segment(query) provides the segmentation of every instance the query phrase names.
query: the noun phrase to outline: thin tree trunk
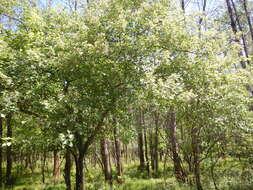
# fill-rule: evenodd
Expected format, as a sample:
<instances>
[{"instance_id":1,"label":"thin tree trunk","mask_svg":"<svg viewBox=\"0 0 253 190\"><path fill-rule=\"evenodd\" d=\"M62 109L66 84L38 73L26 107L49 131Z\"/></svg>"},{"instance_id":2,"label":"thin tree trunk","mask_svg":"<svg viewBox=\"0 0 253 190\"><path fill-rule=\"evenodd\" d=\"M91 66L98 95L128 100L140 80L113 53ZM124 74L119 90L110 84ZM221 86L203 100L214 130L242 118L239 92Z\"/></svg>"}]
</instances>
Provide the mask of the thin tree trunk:
<instances>
[{"instance_id":1,"label":"thin tree trunk","mask_svg":"<svg viewBox=\"0 0 253 190\"><path fill-rule=\"evenodd\" d=\"M2 155L3 157L2 150L2 145L3 131L3 119L0 115L0 188L2 188L3 179L2 168L2 163L3 159Z\"/></svg>"},{"instance_id":2,"label":"thin tree trunk","mask_svg":"<svg viewBox=\"0 0 253 190\"><path fill-rule=\"evenodd\" d=\"M245 54L246 58L249 58L247 45L244 33L243 34L243 29L240 22L239 15L238 15L236 7L234 2L232 1L234 0L231 0L232 4L235 14L236 21L239 29L241 33L241 38L243 43L243 47ZM249 64L249 62L247 59L247 63Z\"/></svg>"},{"instance_id":3,"label":"thin tree trunk","mask_svg":"<svg viewBox=\"0 0 253 190\"><path fill-rule=\"evenodd\" d=\"M77 0L75 0L74 3L74 10L77 11L77 7L78 3Z\"/></svg>"},{"instance_id":4,"label":"thin tree trunk","mask_svg":"<svg viewBox=\"0 0 253 190\"><path fill-rule=\"evenodd\" d=\"M70 147L67 147L65 153L65 162L64 173L64 177L66 188L66 190L71 190L71 169L72 165L71 160L71 154L69 148ZM68 88L70 83L66 80L64 82L64 86L63 90L65 96L66 95L68 94Z\"/></svg>"},{"instance_id":5,"label":"thin tree trunk","mask_svg":"<svg viewBox=\"0 0 253 190\"><path fill-rule=\"evenodd\" d=\"M28 161L30 169L32 173L32 176L34 176L35 163L33 162L33 158L32 154L33 154L32 152L30 156L27 157L29 158Z\"/></svg>"},{"instance_id":6,"label":"thin tree trunk","mask_svg":"<svg viewBox=\"0 0 253 190\"><path fill-rule=\"evenodd\" d=\"M12 177L12 161L13 157L12 152L12 144L9 146L7 146L6 154L7 158L6 175L6 185L8 186L12 185L13 182ZM12 126L11 124L12 114L8 114L6 120L7 118L6 122L7 130L7 136L8 138L12 138Z\"/></svg>"},{"instance_id":7,"label":"thin tree trunk","mask_svg":"<svg viewBox=\"0 0 253 190\"><path fill-rule=\"evenodd\" d=\"M128 154L128 147L126 143L123 147L124 147L125 158L125 162L128 163L128 159L129 155Z\"/></svg>"},{"instance_id":8,"label":"thin tree trunk","mask_svg":"<svg viewBox=\"0 0 253 190\"><path fill-rule=\"evenodd\" d=\"M117 180L120 184L122 182L121 177L123 173L123 169L121 157L121 143L119 139L118 138L118 130L116 126L114 129L114 139L115 145L116 161L117 174L118 178L117 176Z\"/></svg>"},{"instance_id":9,"label":"thin tree trunk","mask_svg":"<svg viewBox=\"0 0 253 190\"><path fill-rule=\"evenodd\" d=\"M146 167L149 177L150 175L150 165L148 153L148 147L147 134L147 130L145 126L145 121L144 114L145 113L141 112L141 117L142 125L144 128L144 132L143 130L144 134L144 141L145 153Z\"/></svg>"},{"instance_id":10,"label":"thin tree trunk","mask_svg":"<svg viewBox=\"0 0 253 190\"><path fill-rule=\"evenodd\" d=\"M53 172L53 176L54 180L58 180L60 177L60 163L59 152L55 150L53 153L54 159Z\"/></svg>"},{"instance_id":11,"label":"thin tree trunk","mask_svg":"<svg viewBox=\"0 0 253 190\"><path fill-rule=\"evenodd\" d=\"M203 1L202 12L205 13L207 4L207 0L205 0ZM199 25L201 25L203 21L203 19L201 16L199 20Z\"/></svg>"},{"instance_id":12,"label":"thin tree trunk","mask_svg":"<svg viewBox=\"0 0 253 190\"><path fill-rule=\"evenodd\" d=\"M137 127L138 133L138 151L140 164L139 167L140 170L144 170L145 166L144 150L143 146L144 142L143 133L142 118L142 112L140 108L139 113L138 115L137 113L138 129Z\"/></svg>"},{"instance_id":13,"label":"thin tree trunk","mask_svg":"<svg viewBox=\"0 0 253 190\"><path fill-rule=\"evenodd\" d=\"M84 172L83 168L84 164L84 154L80 152L79 151L79 155L74 155L75 159L76 171L76 177L75 175L76 179L75 190L85 190L84 181Z\"/></svg>"},{"instance_id":14,"label":"thin tree trunk","mask_svg":"<svg viewBox=\"0 0 253 190\"><path fill-rule=\"evenodd\" d=\"M234 18L233 10L231 5L230 0L226 0L227 7L230 19L230 22L233 33L236 35L238 31L237 29L236 22ZM244 68L246 68L246 66L245 62L241 61L241 66ZM240 44L240 40L236 38L235 37L235 41ZM243 56L243 54L241 50L240 49L239 56Z\"/></svg>"},{"instance_id":15,"label":"thin tree trunk","mask_svg":"<svg viewBox=\"0 0 253 190\"><path fill-rule=\"evenodd\" d=\"M106 139L102 139L100 143L101 147L101 153L103 164L104 168L103 166L104 171L105 181L109 183L111 186L112 182L112 176L110 164L110 160L108 148L108 140Z\"/></svg>"},{"instance_id":16,"label":"thin tree trunk","mask_svg":"<svg viewBox=\"0 0 253 190\"><path fill-rule=\"evenodd\" d=\"M252 24L249 11L248 10L248 5L247 0L243 0L243 4L244 8L248 23L250 31L252 42L253 44L253 31Z\"/></svg>"},{"instance_id":17,"label":"thin tree trunk","mask_svg":"<svg viewBox=\"0 0 253 190\"><path fill-rule=\"evenodd\" d=\"M46 151L44 151L42 157L41 161L42 161L41 171L42 177L42 182L44 185L45 181L45 172L46 158Z\"/></svg>"},{"instance_id":18,"label":"thin tree trunk","mask_svg":"<svg viewBox=\"0 0 253 190\"><path fill-rule=\"evenodd\" d=\"M193 156L194 168L194 172L195 182L198 190L203 190L201 183L200 174L200 168L199 151L198 132L197 128L193 128L192 131L192 146Z\"/></svg>"},{"instance_id":19,"label":"thin tree trunk","mask_svg":"<svg viewBox=\"0 0 253 190\"><path fill-rule=\"evenodd\" d=\"M230 1L231 0L226 0L226 2L227 6L230 19L230 22L232 30L236 35L237 31L236 22L235 23L232 7Z\"/></svg>"},{"instance_id":20,"label":"thin tree trunk","mask_svg":"<svg viewBox=\"0 0 253 190\"><path fill-rule=\"evenodd\" d=\"M203 21L203 16L200 16L199 19L199 24L198 22L199 26L199 37L201 38L202 25ZM203 2L202 8L202 12L204 15L206 11L207 1L207 0L203 0L202 2Z\"/></svg>"},{"instance_id":21,"label":"thin tree trunk","mask_svg":"<svg viewBox=\"0 0 253 190\"><path fill-rule=\"evenodd\" d=\"M149 143L150 157L151 167L153 173L154 170L155 165L154 167L155 164L153 163L155 162L154 157L154 138L153 129L151 129L153 128L149 129Z\"/></svg>"},{"instance_id":22,"label":"thin tree trunk","mask_svg":"<svg viewBox=\"0 0 253 190\"><path fill-rule=\"evenodd\" d=\"M149 176L150 176L150 166L148 153L148 149L147 134L145 127L144 130L144 138L145 148L145 152L146 166L147 171Z\"/></svg>"},{"instance_id":23,"label":"thin tree trunk","mask_svg":"<svg viewBox=\"0 0 253 190\"><path fill-rule=\"evenodd\" d=\"M183 0L181 0L181 7L184 13L185 13L185 1Z\"/></svg>"},{"instance_id":24,"label":"thin tree trunk","mask_svg":"<svg viewBox=\"0 0 253 190\"><path fill-rule=\"evenodd\" d=\"M218 156L217 161L216 159L214 163L213 161L213 157L211 155L212 164L210 168L211 175L212 179L215 189L215 190L219 190L217 183L216 184L215 173L214 172L216 164L218 163L219 158Z\"/></svg>"},{"instance_id":25,"label":"thin tree trunk","mask_svg":"<svg viewBox=\"0 0 253 190\"><path fill-rule=\"evenodd\" d=\"M159 136L159 116L157 112L155 115L155 126L154 141L154 157L153 155L154 161L154 170L157 175L158 172L159 165L158 158L159 160L158 156L158 152Z\"/></svg>"},{"instance_id":26,"label":"thin tree trunk","mask_svg":"<svg viewBox=\"0 0 253 190\"><path fill-rule=\"evenodd\" d=\"M168 134L170 141L172 154L172 158L174 166L174 173L177 180L177 181L185 183L186 181L186 175L181 165L181 161L180 157L178 153L178 149L176 133L176 114L173 107L172 106L169 112L168 111L166 125L168 131L167 131L169 135Z\"/></svg>"},{"instance_id":27,"label":"thin tree trunk","mask_svg":"<svg viewBox=\"0 0 253 190\"><path fill-rule=\"evenodd\" d=\"M71 190L71 164L72 166L71 161L71 155L69 150L67 147L65 154L65 163L64 174L64 178L66 186L66 190Z\"/></svg>"}]
</instances>

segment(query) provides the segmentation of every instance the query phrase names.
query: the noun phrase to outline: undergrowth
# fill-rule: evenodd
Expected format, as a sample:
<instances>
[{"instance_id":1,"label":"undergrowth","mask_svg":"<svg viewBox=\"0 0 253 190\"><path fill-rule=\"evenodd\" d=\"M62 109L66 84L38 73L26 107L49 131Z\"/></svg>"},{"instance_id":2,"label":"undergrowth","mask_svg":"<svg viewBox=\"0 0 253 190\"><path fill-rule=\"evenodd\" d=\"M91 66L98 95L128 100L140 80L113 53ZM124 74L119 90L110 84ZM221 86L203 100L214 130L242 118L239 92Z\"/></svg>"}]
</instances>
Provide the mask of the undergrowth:
<instances>
[{"instance_id":1,"label":"undergrowth","mask_svg":"<svg viewBox=\"0 0 253 190\"><path fill-rule=\"evenodd\" d=\"M104 178L102 172L100 168L89 168L86 172L86 176L85 180L86 184L86 190L155 190L193 190L197 189L193 186L179 184L173 176L173 167L170 165L166 166L166 172L162 172L164 168L160 168L159 172L151 177L146 171L142 171L138 170L136 164L125 166L124 174L121 178L122 183L118 184L115 179L112 188L104 182ZM241 168L234 166L228 167L228 163L223 163L225 168L215 171L215 178L217 185L218 190L253 190L253 171L251 167L246 167L242 170ZM46 176L46 180L44 184L42 182L41 174L39 169L34 171L33 176L29 170L24 170L21 175L15 177L15 186L9 188L5 187L2 189L21 190L64 190L65 186L63 178L62 178L57 181L53 181L50 170ZM209 178L205 177L209 175L208 172L208 168L204 168L202 180L204 190L215 190L214 184L210 177ZM74 173L72 173L72 181L74 184ZM113 173L113 178L116 179L116 172Z\"/></svg>"}]
</instances>

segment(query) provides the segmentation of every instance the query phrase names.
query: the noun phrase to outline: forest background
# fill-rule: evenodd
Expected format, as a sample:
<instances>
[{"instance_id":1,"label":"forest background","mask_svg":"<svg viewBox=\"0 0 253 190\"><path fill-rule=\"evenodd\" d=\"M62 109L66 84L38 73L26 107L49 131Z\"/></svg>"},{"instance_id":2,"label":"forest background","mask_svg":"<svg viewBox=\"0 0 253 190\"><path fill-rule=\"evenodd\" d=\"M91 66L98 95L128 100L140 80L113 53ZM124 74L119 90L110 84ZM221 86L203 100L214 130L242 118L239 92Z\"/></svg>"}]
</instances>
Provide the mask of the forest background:
<instances>
[{"instance_id":1,"label":"forest background","mask_svg":"<svg viewBox=\"0 0 253 190\"><path fill-rule=\"evenodd\" d=\"M252 24L253 2L244 0L89 0L0 0L0 188L20 190L55 190L59 189L92 190L104 189L135 190L175 190L182 189L253 190L253 156L252 97L253 93L252 80L253 30Z\"/></svg>"}]
</instances>

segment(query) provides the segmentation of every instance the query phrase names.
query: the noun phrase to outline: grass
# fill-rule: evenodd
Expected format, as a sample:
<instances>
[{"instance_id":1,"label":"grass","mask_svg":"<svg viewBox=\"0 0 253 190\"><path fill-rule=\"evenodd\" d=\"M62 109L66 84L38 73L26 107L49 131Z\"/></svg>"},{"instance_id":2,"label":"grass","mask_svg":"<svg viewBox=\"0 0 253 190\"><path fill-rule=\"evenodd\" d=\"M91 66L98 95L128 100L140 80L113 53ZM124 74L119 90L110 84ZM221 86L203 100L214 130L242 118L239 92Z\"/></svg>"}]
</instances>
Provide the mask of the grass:
<instances>
[{"instance_id":1,"label":"grass","mask_svg":"<svg viewBox=\"0 0 253 190\"><path fill-rule=\"evenodd\" d=\"M165 168L167 168L166 172L158 172L157 176L153 178L148 177L147 171L140 172L142 171L137 170L137 164L132 164L125 167L124 174L122 177L123 183L118 185L115 180L113 187L114 190L196 190L193 186L182 185L178 184L173 175L173 168L170 164ZM227 166L231 163L227 162L222 164L225 167L222 170L222 165L219 170L216 170L217 180L219 184L219 190L253 190L253 173L251 168L247 168L242 171L238 166L231 165L231 167ZM44 185L42 182L40 171L39 169L35 170L33 176L29 170L24 170L21 176L16 175L15 180L15 186L8 189L13 190L61 190L65 189L64 179L62 178L57 181L52 180L51 171L46 175L46 182ZM94 168L89 168L88 172L86 172L86 178L85 178L87 190L107 190L111 189L108 185L104 183L104 178L101 169L92 167ZM205 171L202 172L204 176L202 177L203 185L205 190L213 190L215 189L211 180L209 179L211 178L203 177L208 175L207 169L205 167ZM74 173L72 173L72 182L74 182ZM113 173L113 177L116 178L116 173ZM159 169L162 171L162 168ZM166 173L166 176L163 175Z\"/></svg>"}]
</instances>

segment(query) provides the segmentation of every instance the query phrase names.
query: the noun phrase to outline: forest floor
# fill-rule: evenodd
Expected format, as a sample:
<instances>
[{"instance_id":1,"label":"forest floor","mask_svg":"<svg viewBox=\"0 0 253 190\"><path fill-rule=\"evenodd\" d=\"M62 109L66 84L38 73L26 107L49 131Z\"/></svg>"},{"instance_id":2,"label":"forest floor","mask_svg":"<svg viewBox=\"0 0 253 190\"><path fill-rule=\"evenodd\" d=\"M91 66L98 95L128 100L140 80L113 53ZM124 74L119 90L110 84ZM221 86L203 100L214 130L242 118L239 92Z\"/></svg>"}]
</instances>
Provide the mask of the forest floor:
<instances>
[{"instance_id":1,"label":"forest floor","mask_svg":"<svg viewBox=\"0 0 253 190\"><path fill-rule=\"evenodd\" d=\"M142 172L138 171L136 163L126 166L125 165L124 174L122 178L123 183L119 184L115 181L112 189L115 190L195 190L195 188L191 186L186 186L178 184L173 176L173 170L172 166L166 166L166 172L161 168L160 172L157 177L149 177L146 171ZM45 184L42 183L42 177L40 169L35 169L33 175L30 169L23 170L21 175L16 175L15 181L15 185L7 189L14 190L64 190L65 186L63 177L56 181L52 177L52 171L49 169L47 170L46 175ZM86 190L107 190L111 189L104 181L104 177L102 173L101 168L97 167L96 168L88 168L86 172ZM219 190L253 190L253 184L239 182L236 178L236 173L237 169L234 167L229 172L235 173L234 177L226 178L219 180ZM215 190L213 185L213 181L208 180L204 178L202 179L205 190ZM74 184L74 171L72 171L72 181ZM16 168L16 173L14 171L14 176L19 171ZM114 172L112 177L116 178L116 174Z\"/></svg>"}]
</instances>

